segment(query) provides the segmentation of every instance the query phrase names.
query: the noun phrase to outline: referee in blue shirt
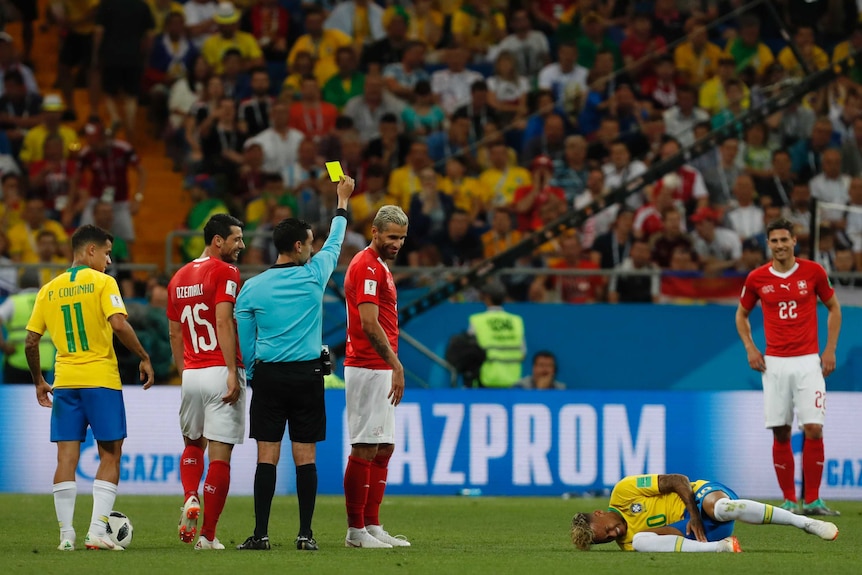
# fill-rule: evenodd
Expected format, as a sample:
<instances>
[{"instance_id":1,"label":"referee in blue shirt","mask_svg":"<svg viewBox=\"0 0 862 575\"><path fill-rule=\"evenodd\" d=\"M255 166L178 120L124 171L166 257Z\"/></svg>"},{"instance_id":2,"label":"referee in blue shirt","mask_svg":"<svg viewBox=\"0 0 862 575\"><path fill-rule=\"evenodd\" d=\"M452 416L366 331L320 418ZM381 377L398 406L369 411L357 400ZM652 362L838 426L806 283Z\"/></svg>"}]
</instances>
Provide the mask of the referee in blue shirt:
<instances>
[{"instance_id":1,"label":"referee in blue shirt","mask_svg":"<svg viewBox=\"0 0 862 575\"><path fill-rule=\"evenodd\" d=\"M336 266L346 229L348 200L354 190L354 180L344 175L337 185L337 208L328 237L322 249L312 258L313 232L306 222L292 218L281 221L273 230L273 242L279 254L275 265L245 283L237 299L235 311L240 346L253 391L250 410L250 436L257 441L258 457L254 486L255 532L237 549L244 550L269 550L268 524L276 483L276 472L286 425L288 426L296 472L296 485L299 508L300 528L295 543L299 550L318 550L311 527L317 492L316 443L325 439L326 423L324 396L324 377L321 353L322 307L325 287Z\"/></svg>"}]
</instances>

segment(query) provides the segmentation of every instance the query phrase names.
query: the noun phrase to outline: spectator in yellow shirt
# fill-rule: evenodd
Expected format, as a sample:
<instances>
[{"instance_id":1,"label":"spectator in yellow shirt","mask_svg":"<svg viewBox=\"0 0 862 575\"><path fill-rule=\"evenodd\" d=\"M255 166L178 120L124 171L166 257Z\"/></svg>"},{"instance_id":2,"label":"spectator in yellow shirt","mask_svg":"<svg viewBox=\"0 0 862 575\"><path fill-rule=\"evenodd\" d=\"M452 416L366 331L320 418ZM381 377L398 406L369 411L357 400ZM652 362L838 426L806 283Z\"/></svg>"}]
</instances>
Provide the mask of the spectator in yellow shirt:
<instances>
[{"instance_id":1,"label":"spectator in yellow shirt","mask_svg":"<svg viewBox=\"0 0 862 575\"><path fill-rule=\"evenodd\" d=\"M810 71L818 71L829 67L829 58L825 51L815 44L814 29L809 25L799 25L794 36L794 40ZM778 61L791 76L800 78L806 75L790 46L785 46L778 55Z\"/></svg>"},{"instance_id":2,"label":"spectator in yellow shirt","mask_svg":"<svg viewBox=\"0 0 862 575\"><path fill-rule=\"evenodd\" d=\"M184 14L183 4L177 2L173 0L148 0L148 4L152 13L156 26L154 32L156 34L160 34L164 32L164 26L167 16L172 13ZM99 0L88 0L97 5Z\"/></svg>"},{"instance_id":3,"label":"spectator in yellow shirt","mask_svg":"<svg viewBox=\"0 0 862 575\"><path fill-rule=\"evenodd\" d=\"M723 55L720 47L708 41L707 30L703 24L698 23L694 26L688 40L678 45L674 52L674 62L677 70L681 77L691 86L698 86L716 74L719 61Z\"/></svg>"},{"instance_id":4,"label":"spectator in yellow shirt","mask_svg":"<svg viewBox=\"0 0 862 575\"><path fill-rule=\"evenodd\" d=\"M462 157L458 156L451 156L446 163L446 177L439 183L440 190L453 198L455 208L465 211L470 215L471 221L476 221L485 210L485 204L488 199L488 193L486 189L477 178L466 176L467 167Z\"/></svg>"},{"instance_id":5,"label":"spectator in yellow shirt","mask_svg":"<svg viewBox=\"0 0 862 575\"><path fill-rule=\"evenodd\" d=\"M30 130L24 138L19 158L25 165L32 162L42 160L45 139L51 134L59 134L64 143L64 158L69 156L70 152L76 151L81 148L76 132L72 129L61 124L61 120L65 107L62 98L54 93L45 96L42 107L43 111L43 123Z\"/></svg>"},{"instance_id":6,"label":"spectator in yellow shirt","mask_svg":"<svg viewBox=\"0 0 862 575\"><path fill-rule=\"evenodd\" d=\"M351 228L369 241L371 238L372 222L377 212L383 205L392 204L399 204L400 200L390 196L387 190L385 169L380 164L370 164L365 173L365 180L366 192L352 198L350 204L350 209L352 213L352 223Z\"/></svg>"},{"instance_id":7,"label":"spectator in yellow shirt","mask_svg":"<svg viewBox=\"0 0 862 575\"><path fill-rule=\"evenodd\" d=\"M337 30L352 38L354 47L359 51L366 45L384 38L386 34L384 29L383 20L384 10L377 4L369 0L347 0L337 4L330 14L325 23L325 28Z\"/></svg>"},{"instance_id":8,"label":"spectator in yellow shirt","mask_svg":"<svg viewBox=\"0 0 862 575\"><path fill-rule=\"evenodd\" d=\"M240 14L231 2L221 2L213 18L219 29L218 33L211 36L204 41L201 50L202 54L215 74L220 74L224 73L223 60L224 54L231 49L236 50L241 54L243 61L242 69L246 71L264 65L263 53L253 35L238 30Z\"/></svg>"},{"instance_id":9,"label":"spectator in yellow shirt","mask_svg":"<svg viewBox=\"0 0 862 575\"><path fill-rule=\"evenodd\" d=\"M717 74L702 85L699 94L699 107L706 111L712 116L717 114L728 107L728 99L726 95L726 83L735 78L734 68L735 62L732 58L726 57L720 60ZM747 86L743 85L743 98L742 107L748 109L750 102L750 92Z\"/></svg>"},{"instance_id":10,"label":"spectator in yellow shirt","mask_svg":"<svg viewBox=\"0 0 862 575\"><path fill-rule=\"evenodd\" d=\"M307 33L299 37L289 53L287 62L289 69L293 69L293 64L298 54L304 51L310 54L314 62L314 74L317 78L319 83L323 86L338 71L335 59L338 48L345 46L351 46L352 42L351 38L340 30L323 28L324 12L318 7L313 7L306 10L305 29Z\"/></svg>"},{"instance_id":11,"label":"spectator in yellow shirt","mask_svg":"<svg viewBox=\"0 0 862 575\"><path fill-rule=\"evenodd\" d=\"M420 41L425 43L429 53L435 49L439 43L443 34L444 17L441 12L433 8L433 0L414 0L412 8L407 10L408 20L408 27L407 38L411 40ZM384 26L388 25L388 19L393 12L391 7L384 16Z\"/></svg>"},{"instance_id":12,"label":"spectator in yellow shirt","mask_svg":"<svg viewBox=\"0 0 862 575\"><path fill-rule=\"evenodd\" d=\"M24 263L36 263L40 261L38 246L38 240L40 233L47 231L53 233L57 240L60 252L67 261L70 254L68 243L68 237L62 225L58 222L47 218L47 212L44 201L36 196L27 200L22 217L22 221L10 228L8 232L9 248L9 255L13 261Z\"/></svg>"},{"instance_id":13,"label":"spectator in yellow shirt","mask_svg":"<svg viewBox=\"0 0 862 575\"><path fill-rule=\"evenodd\" d=\"M530 172L524 168L516 165L511 165L509 161L509 148L501 141L494 144L489 150L489 159L491 166L480 174L479 182L487 191L486 209L499 208L510 205L514 199L515 192L519 187L528 186L533 182Z\"/></svg>"},{"instance_id":14,"label":"spectator in yellow shirt","mask_svg":"<svg viewBox=\"0 0 862 575\"><path fill-rule=\"evenodd\" d=\"M506 34L506 23L504 15L500 12L492 9L490 0L466 0L465 4L454 15L452 19L452 31L456 44L470 50L476 59L484 60L490 48L503 40Z\"/></svg>"},{"instance_id":15,"label":"spectator in yellow shirt","mask_svg":"<svg viewBox=\"0 0 862 575\"><path fill-rule=\"evenodd\" d=\"M392 171L390 175L389 188L389 194L405 211L409 211L412 195L421 190L421 184L419 176L421 170L432 165L427 143L423 141L415 141L411 144L405 165Z\"/></svg>"}]
</instances>

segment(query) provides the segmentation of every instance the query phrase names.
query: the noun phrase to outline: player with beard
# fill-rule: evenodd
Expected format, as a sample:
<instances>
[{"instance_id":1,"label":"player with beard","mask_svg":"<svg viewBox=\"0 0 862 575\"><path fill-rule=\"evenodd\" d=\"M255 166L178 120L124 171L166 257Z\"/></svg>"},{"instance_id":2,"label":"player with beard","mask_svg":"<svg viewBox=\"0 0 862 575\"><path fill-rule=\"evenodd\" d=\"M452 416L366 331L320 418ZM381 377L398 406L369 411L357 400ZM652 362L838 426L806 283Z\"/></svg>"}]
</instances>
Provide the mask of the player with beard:
<instances>
[{"instance_id":1,"label":"player with beard","mask_svg":"<svg viewBox=\"0 0 862 575\"><path fill-rule=\"evenodd\" d=\"M404 391L404 369L397 356L398 330L397 295L395 285L387 263L394 261L406 238L408 218L400 207L387 205L380 208L372 223L372 243L352 259L345 277L344 289L347 306L347 342L345 358L345 386L348 426L351 448L344 479L345 498L349 525L345 542L346 547L377 548L405 547L411 544L402 536L392 536L383 529L379 519L379 509L385 492L388 464L394 450L394 408L401 401Z\"/></svg>"},{"instance_id":2,"label":"player with beard","mask_svg":"<svg viewBox=\"0 0 862 575\"><path fill-rule=\"evenodd\" d=\"M745 347L750 367L762 373L764 396L765 426L773 431L773 461L778 482L784 497L783 509L798 511L791 433L795 410L797 421L804 433L802 456L803 498L800 511L807 515L835 516L841 513L829 509L820 498L819 491L824 470L823 426L825 414L826 377L835 370L837 345L841 324L841 308L824 269L816 262L796 258L793 253L797 242L793 222L783 218L768 223L766 232L768 245L773 256L772 262L754 270L747 276L736 314L736 328ZM766 348L765 357L753 341L749 317L759 299L762 306ZM828 311L826 345L819 356L817 309L818 298L824 303Z\"/></svg>"},{"instance_id":3,"label":"player with beard","mask_svg":"<svg viewBox=\"0 0 862 575\"><path fill-rule=\"evenodd\" d=\"M239 272L235 264L244 245L242 221L226 214L219 214L212 217L204 227L204 238L207 245L201 257L187 264L176 273L169 284L167 314L169 321L170 339L175 363L182 378L182 396L180 410L180 424L185 444L180 466L180 474L185 496L179 527L179 538L189 544L195 537L201 508L198 490L204 470L204 451L208 446L210 463L204 486L204 521L195 550L225 549L215 536L218 519L224 507L230 484L230 460L233 446L243 442L245 431L245 413L246 379L238 344L233 313L240 282Z\"/></svg>"}]
</instances>

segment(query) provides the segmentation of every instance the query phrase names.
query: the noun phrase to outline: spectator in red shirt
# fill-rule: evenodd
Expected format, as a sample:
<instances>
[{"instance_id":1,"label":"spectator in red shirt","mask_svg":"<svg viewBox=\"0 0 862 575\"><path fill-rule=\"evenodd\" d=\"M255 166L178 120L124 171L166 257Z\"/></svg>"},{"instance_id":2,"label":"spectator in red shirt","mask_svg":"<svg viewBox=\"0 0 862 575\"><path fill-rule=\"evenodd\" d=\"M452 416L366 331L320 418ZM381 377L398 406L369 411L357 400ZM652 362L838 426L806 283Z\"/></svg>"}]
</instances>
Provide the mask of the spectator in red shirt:
<instances>
[{"instance_id":1,"label":"spectator in red shirt","mask_svg":"<svg viewBox=\"0 0 862 575\"><path fill-rule=\"evenodd\" d=\"M53 134L46 137L43 147L43 159L32 162L29 166L30 189L32 193L36 194L44 200L51 219L61 220L61 213L70 208L69 199L71 191L71 183L75 173L75 162L70 159L64 158L64 140L57 134Z\"/></svg>"},{"instance_id":2,"label":"spectator in red shirt","mask_svg":"<svg viewBox=\"0 0 862 575\"><path fill-rule=\"evenodd\" d=\"M321 100L321 92L316 78L312 75L308 75L302 78L300 91L301 95L301 101L291 105L290 112L289 126L300 131L306 136L317 141L334 130L335 126L335 120L338 115L338 111L336 107L329 103Z\"/></svg>"},{"instance_id":3,"label":"spectator in red shirt","mask_svg":"<svg viewBox=\"0 0 862 575\"><path fill-rule=\"evenodd\" d=\"M289 30L289 15L286 8L279 6L279 0L260 0L246 14L242 22L242 28L253 35L257 41L264 55L265 61L285 61L288 54L287 37Z\"/></svg>"},{"instance_id":4,"label":"spectator in red shirt","mask_svg":"<svg viewBox=\"0 0 862 575\"><path fill-rule=\"evenodd\" d=\"M132 217L138 211L145 187L145 174L140 165L136 151L129 143L109 137L101 123L91 122L86 125L84 131L87 137L87 145L80 152L76 168L76 174L72 184L72 211L74 215L81 214L81 225L93 224L93 208L99 200L112 203L114 210L114 223L112 233L131 244L135 239ZM128 176L130 167L137 172L137 189L135 195L131 196ZM88 179L84 181L85 174L89 174Z\"/></svg>"},{"instance_id":5,"label":"spectator in red shirt","mask_svg":"<svg viewBox=\"0 0 862 575\"><path fill-rule=\"evenodd\" d=\"M518 229L527 232L538 229L543 225L539 216L540 208L552 198L555 197L565 203L565 195L562 189L549 185L550 180L553 174L553 162L550 157L542 155L535 158L531 164L532 176L532 185L524 186L515 190L513 204L518 220Z\"/></svg>"},{"instance_id":6,"label":"spectator in red shirt","mask_svg":"<svg viewBox=\"0 0 862 575\"><path fill-rule=\"evenodd\" d=\"M602 299L605 284L603 276L578 276L544 275L536 277L530 289L529 297L531 302L561 301L567 303L594 303ZM560 238L562 259L551 266L552 269L572 269L585 270L598 269L598 265L593 261L583 258L580 241L576 234Z\"/></svg>"},{"instance_id":7,"label":"spectator in red shirt","mask_svg":"<svg viewBox=\"0 0 862 575\"><path fill-rule=\"evenodd\" d=\"M621 52L627 70L632 77L643 80L653 75L653 68L652 57L665 53L666 45L665 39L652 33L652 21L649 14L643 12L634 14L629 31L621 45Z\"/></svg>"},{"instance_id":8,"label":"spectator in red shirt","mask_svg":"<svg viewBox=\"0 0 862 575\"><path fill-rule=\"evenodd\" d=\"M667 110L677 105L677 87L675 79L675 65L672 58L668 56L661 56L656 62L654 69L654 74L648 75L641 80L641 94L650 100L655 108L661 111Z\"/></svg>"}]
</instances>

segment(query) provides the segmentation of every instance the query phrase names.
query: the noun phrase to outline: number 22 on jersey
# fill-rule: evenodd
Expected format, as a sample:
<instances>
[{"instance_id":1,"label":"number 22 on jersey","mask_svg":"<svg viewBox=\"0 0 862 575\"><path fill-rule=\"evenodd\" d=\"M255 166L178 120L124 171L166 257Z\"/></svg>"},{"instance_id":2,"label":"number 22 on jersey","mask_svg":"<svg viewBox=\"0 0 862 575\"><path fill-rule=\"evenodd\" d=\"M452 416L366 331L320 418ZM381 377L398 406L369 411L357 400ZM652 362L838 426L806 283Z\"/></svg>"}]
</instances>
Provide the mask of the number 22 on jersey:
<instances>
[{"instance_id":1,"label":"number 22 on jersey","mask_svg":"<svg viewBox=\"0 0 862 575\"><path fill-rule=\"evenodd\" d=\"M184 306L180 316L181 323L185 324L188 329L191 343L195 353L202 351L213 351L217 345L217 340L215 330L212 324L206 319L201 317L201 312L209 311L209 307L203 303L195 303L197 304ZM199 329L205 330L203 334L199 334Z\"/></svg>"},{"instance_id":2,"label":"number 22 on jersey","mask_svg":"<svg viewBox=\"0 0 862 575\"><path fill-rule=\"evenodd\" d=\"M778 303L779 311L779 318L783 320L790 319L795 319L798 317L796 309L797 307L797 302L793 300L789 301L782 301Z\"/></svg>"}]
</instances>

